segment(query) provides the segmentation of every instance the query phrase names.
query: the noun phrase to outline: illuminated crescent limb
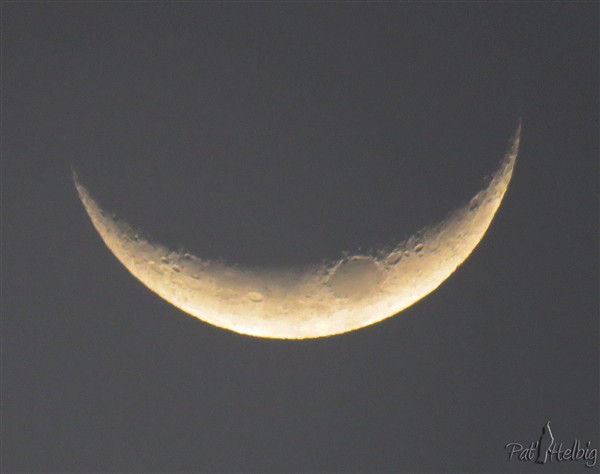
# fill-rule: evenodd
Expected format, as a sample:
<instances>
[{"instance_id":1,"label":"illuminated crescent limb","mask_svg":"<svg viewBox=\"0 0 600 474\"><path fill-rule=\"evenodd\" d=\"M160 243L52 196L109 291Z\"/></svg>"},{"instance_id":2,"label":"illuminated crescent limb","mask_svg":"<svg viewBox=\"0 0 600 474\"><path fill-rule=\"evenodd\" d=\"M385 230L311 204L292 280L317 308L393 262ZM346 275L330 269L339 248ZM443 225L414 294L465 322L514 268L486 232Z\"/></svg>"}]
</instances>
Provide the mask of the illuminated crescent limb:
<instances>
[{"instance_id":1,"label":"illuminated crescent limb","mask_svg":"<svg viewBox=\"0 0 600 474\"><path fill-rule=\"evenodd\" d=\"M483 237L501 203L511 179L520 141L521 126L520 121L505 157L486 188L476 194L469 204L455 211L440 223L399 244L392 250L380 251L373 255L354 255L330 264L324 263L276 270L239 268L200 258L186 253L174 252L161 245L150 242L139 235L127 224L103 210L73 174L79 196L94 226L107 246L127 270L151 290L178 308L210 324L247 335L272 338L295 339L322 337L348 332L380 321L396 314L432 292L463 263Z\"/></svg>"}]
</instances>

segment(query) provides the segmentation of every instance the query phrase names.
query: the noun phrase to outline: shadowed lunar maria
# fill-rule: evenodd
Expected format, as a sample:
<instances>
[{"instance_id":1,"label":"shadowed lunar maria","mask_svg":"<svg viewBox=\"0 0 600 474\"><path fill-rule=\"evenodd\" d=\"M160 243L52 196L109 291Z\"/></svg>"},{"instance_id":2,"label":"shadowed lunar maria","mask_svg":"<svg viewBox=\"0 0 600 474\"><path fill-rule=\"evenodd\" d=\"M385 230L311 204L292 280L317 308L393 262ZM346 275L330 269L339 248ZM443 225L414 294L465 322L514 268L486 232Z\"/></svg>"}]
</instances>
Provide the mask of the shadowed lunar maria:
<instances>
[{"instance_id":1,"label":"shadowed lunar maria","mask_svg":"<svg viewBox=\"0 0 600 474\"><path fill-rule=\"evenodd\" d=\"M396 314L432 292L464 262L485 234L505 194L511 178L519 146L521 127L519 123L504 158L486 188L475 195L467 205L452 212L439 224L426 228L392 248L381 249L368 255L351 255L332 262L320 262L310 265L277 269L255 269L230 266L186 253L172 251L162 245L150 242L134 231L131 226L102 209L74 174L75 184L82 202L93 224L104 242L121 263L143 284L176 307L210 324L248 335L272 338L297 339L321 337L343 333L373 324Z\"/></svg>"}]
</instances>

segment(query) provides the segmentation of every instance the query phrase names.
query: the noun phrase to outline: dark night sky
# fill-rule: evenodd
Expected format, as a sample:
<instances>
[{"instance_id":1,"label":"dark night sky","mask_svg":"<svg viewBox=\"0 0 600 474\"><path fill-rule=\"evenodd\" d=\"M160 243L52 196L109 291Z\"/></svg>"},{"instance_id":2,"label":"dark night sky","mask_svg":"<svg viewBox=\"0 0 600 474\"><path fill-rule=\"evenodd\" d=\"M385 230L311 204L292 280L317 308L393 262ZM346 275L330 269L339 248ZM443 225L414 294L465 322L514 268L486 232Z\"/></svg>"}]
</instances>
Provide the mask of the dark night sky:
<instances>
[{"instance_id":1,"label":"dark night sky","mask_svg":"<svg viewBox=\"0 0 600 474\"><path fill-rule=\"evenodd\" d=\"M399 3L204 3L2 2L2 472L545 472L589 472L580 461L545 465L507 460L506 442L535 442L549 419L556 439L570 445L576 437L599 447L598 286L598 6L597 2ZM497 166L520 114L523 118L522 145L511 187L488 233L466 263L434 293L401 314L369 328L336 337L296 342L251 338L216 328L182 313L146 289L117 262L95 232L75 192L70 173L71 164L101 203L165 245L244 265L282 265L319 259L399 241L470 199Z\"/></svg>"}]
</instances>

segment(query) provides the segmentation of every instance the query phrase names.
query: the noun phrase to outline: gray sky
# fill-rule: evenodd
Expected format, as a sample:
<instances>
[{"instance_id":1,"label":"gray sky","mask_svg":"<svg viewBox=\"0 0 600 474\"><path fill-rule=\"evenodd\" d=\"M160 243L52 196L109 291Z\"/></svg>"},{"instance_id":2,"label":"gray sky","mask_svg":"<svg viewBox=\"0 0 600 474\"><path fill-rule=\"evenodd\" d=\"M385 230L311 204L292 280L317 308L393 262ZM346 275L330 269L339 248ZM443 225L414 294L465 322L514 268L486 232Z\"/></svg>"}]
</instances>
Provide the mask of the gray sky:
<instances>
[{"instance_id":1,"label":"gray sky","mask_svg":"<svg viewBox=\"0 0 600 474\"><path fill-rule=\"evenodd\" d=\"M570 446L575 438L598 447L598 6L596 2L400 3L204 3L2 2L2 472L586 472L583 462L537 464L508 459L505 444L535 442L550 419L555 438ZM523 117L522 145L511 187L487 234L466 263L434 293L397 316L369 328L326 339L291 342L251 338L209 326L167 304L136 281L103 246L78 199L70 175L71 164L100 203L167 246L243 265L284 265L335 256L397 242L468 201L497 167L519 115Z\"/></svg>"}]
</instances>

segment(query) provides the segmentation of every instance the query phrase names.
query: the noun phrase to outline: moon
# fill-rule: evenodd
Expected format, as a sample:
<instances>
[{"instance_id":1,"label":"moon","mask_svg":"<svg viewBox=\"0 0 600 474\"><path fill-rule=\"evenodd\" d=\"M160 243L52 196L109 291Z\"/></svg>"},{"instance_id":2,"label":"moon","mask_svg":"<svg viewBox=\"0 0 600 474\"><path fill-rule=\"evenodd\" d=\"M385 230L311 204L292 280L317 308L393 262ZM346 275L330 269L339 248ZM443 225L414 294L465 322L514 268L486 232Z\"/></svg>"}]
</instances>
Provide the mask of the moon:
<instances>
[{"instance_id":1,"label":"moon","mask_svg":"<svg viewBox=\"0 0 600 474\"><path fill-rule=\"evenodd\" d=\"M244 268L206 259L187 253L173 251L162 245L147 240L128 224L101 208L73 172L74 182L80 198L95 228L108 248L133 276L158 295L181 310L207 323L242 334L266 338L297 339L324 337L344 333L377 323L398 313L431 293L463 263L482 239L500 206L511 179L520 142L521 126L520 120L500 165L484 189L479 192L465 205L452 212L438 224L430 226L392 247L380 249L369 254L346 256L335 261L285 268Z\"/></svg>"}]
</instances>

